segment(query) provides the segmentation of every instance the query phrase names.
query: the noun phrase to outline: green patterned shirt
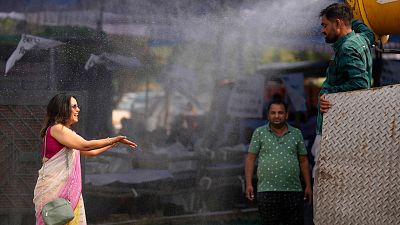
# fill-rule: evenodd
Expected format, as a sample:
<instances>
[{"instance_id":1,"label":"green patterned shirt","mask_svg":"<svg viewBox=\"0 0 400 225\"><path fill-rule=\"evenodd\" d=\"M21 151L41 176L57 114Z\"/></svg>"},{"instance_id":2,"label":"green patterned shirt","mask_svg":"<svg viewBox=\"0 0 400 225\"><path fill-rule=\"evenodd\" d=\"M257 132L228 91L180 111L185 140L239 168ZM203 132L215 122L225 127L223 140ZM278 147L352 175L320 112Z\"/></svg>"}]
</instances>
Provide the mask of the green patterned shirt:
<instances>
[{"instance_id":1,"label":"green patterned shirt","mask_svg":"<svg viewBox=\"0 0 400 225\"><path fill-rule=\"evenodd\" d=\"M325 94L350 91L354 90L370 88L372 80L372 61L371 48L374 41L374 33L364 24L357 20L352 20L352 29L353 31L342 37L332 45L334 53L329 63L329 65L326 71L326 79L323 84L319 95ZM317 134L321 134L322 132L323 117L318 105L317 130Z\"/></svg>"},{"instance_id":2,"label":"green patterned shirt","mask_svg":"<svg viewBox=\"0 0 400 225\"><path fill-rule=\"evenodd\" d=\"M288 131L281 137L277 136L270 128L269 123L268 124L258 128L254 131L249 148L249 152L258 155L258 162L257 175L258 179L257 190L259 192L272 191L282 191L301 192L302 188L300 180L300 168L298 159L299 155L307 155L307 154L302 135L299 129L293 127L288 124Z\"/></svg>"}]
</instances>

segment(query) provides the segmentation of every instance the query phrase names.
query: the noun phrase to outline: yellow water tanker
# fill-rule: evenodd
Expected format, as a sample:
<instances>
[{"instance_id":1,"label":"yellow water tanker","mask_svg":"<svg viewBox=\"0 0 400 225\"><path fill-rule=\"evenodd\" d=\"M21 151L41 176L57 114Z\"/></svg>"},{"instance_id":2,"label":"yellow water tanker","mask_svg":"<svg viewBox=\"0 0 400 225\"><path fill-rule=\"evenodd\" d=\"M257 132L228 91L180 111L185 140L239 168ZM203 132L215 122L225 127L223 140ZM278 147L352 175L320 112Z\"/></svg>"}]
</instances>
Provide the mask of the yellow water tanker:
<instances>
[{"instance_id":1,"label":"yellow water tanker","mask_svg":"<svg viewBox=\"0 0 400 225\"><path fill-rule=\"evenodd\" d=\"M400 0L345 0L348 5L352 8L353 12L353 18L361 20L373 30L376 36L376 42L379 38L384 44L388 39L388 35L395 34L400 34Z\"/></svg>"}]
</instances>

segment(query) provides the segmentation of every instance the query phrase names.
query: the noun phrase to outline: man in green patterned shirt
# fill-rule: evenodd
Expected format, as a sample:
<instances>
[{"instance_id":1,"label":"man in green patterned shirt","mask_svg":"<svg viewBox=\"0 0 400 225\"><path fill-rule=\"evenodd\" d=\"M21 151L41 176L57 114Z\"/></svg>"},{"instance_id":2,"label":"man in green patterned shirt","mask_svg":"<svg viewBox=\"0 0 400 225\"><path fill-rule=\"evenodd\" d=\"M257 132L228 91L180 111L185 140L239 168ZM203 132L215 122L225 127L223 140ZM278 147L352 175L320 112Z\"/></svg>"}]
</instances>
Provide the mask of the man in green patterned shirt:
<instances>
[{"instance_id":1,"label":"man in green patterned shirt","mask_svg":"<svg viewBox=\"0 0 400 225\"><path fill-rule=\"evenodd\" d=\"M320 93L317 122L316 137L312 148L312 152L316 163L319 153L321 136L322 132L323 114L327 112L331 106L330 102L325 99L325 94L335 93L370 88L372 81L372 61L371 48L374 42L374 33L364 24L357 20L353 20L352 10L349 6L343 3L334 3L323 9L320 13L322 30L321 31L324 36L327 43L332 44L334 52L326 72L326 79L323 84ZM315 176L315 167L313 173Z\"/></svg>"},{"instance_id":2,"label":"man in green patterned shirt","mask_svg":"<svg viewBox=\"0 0 400 225\"><path fill-rule=\"evenodd\" d=\"M286 104L280 100L274 100L269 105L267 109L268 124L256 129L253 134L246 159L245 169L246 187L246 196L250 201L254 201L254 190L252 184L252 179L256 159L258 158L257 177L258 177L257 190L257 200L260 214L263 225L291 224L296 225L303 225L303 200L307 200L311 203L312 198L311 181L307 153L300 130L291 126L287 123L288 115ZM300 179L300 174L302 174L305 182L305 187L304 194Z\"/></svg>"}]
</instances>

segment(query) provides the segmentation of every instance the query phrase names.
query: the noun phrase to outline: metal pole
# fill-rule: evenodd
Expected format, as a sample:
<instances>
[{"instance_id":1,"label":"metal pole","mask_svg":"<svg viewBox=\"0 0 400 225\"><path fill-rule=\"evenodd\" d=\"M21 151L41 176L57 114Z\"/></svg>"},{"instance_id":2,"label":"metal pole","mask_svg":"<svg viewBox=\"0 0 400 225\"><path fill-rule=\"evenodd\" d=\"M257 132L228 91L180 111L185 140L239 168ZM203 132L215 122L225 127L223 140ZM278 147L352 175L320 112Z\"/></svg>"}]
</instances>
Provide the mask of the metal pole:
<instances>
[{"instance_id":1,"label":"metal pole","mask_svg":"<svg viewBox=\"0 0 400 225\"><path fill-rule=\"evenodd\" d=\"M49 53L50 57L49 62L50 60L49 78L48 80L49 82L48 84L49 88L47 89L51 90L55 90L57 89L56 86L55 71L55 52L54 48L50 48Z\"/></svg>"}]
</instances>

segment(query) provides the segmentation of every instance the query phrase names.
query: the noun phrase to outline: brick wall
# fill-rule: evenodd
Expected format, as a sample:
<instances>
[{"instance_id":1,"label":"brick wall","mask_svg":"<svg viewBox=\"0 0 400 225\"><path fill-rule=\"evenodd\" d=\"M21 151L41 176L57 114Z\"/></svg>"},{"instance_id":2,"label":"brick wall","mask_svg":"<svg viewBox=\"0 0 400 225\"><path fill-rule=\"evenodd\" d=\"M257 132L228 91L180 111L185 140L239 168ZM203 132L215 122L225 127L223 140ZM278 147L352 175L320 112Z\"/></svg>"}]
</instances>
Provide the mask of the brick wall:
<instances>
[{"instance_id":1,"label":"brick wall","mask_svg":"<svg viewBox=\"0 0 400 225\"><path fill-rule=\"evenodd\" d=\"M45 113L45 106L41 105L0 105L0 195L0 208L32 208L33 192L37 177L37 172L40 167L40 151L41 141L39 137L39 133L42 123L42 119Z\"/></svg>"}]
</instances>

